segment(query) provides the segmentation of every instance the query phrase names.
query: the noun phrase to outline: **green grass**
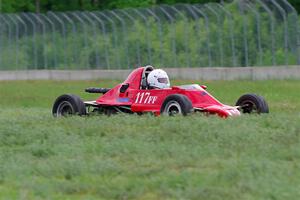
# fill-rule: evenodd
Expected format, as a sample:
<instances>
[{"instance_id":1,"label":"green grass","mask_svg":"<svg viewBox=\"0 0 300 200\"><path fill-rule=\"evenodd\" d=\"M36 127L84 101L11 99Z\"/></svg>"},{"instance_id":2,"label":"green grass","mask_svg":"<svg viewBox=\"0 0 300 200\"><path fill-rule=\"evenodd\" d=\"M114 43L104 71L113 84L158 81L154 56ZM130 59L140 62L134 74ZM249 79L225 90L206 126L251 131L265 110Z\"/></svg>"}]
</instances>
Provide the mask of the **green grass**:
<instances>
[{"instance_id":1,"label":"green grass","mask_svg":"<svg viewBox=\"0 0 300 200\"><path fill-rule=\"evenodd\" d=\"M88 100L97 96L82 93L83 88L91 86L112 87L117 81L68 82L28 81L12 82L0 82L1 111L0 116L0 199L196 199L214 200L221 199L235 200L246 199L299 199L300 193L300 81L221 81L205 82L209 91L224 103L233 104L242 93L255 92L265 96L269 103L271 114L256 116L244 116L237 118L223 119L198 115L186 117L164 117L119 115L110 117L103 116L77 117L58 119L51 117L51 106L57 95L64 93L76 93ZM176 84L183 84L187 81L176 81Z\"/></svg>"}]
</instances>

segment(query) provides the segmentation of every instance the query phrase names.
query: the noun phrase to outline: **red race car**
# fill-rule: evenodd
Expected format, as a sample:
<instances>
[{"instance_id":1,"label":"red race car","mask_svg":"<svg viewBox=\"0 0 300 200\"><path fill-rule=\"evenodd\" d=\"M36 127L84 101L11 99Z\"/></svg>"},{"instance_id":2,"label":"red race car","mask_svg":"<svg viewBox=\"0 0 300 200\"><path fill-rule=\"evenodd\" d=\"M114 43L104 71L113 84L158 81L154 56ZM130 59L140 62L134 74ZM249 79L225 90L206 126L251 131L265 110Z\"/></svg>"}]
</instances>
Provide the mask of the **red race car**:
<instances>
[{"instance_id":1,"label":"red race car","mask_svg":"<svg viewBox=\"0 0 300 200\"><path fill-rule=\"evenodd\" d=\"M240 97L234 106L230 106L222 104L206 91L206 86L200 86L196 84L177 86L170 87L168 76L163 70L155 69L151 66L147 66L134 69L125 81L111 89L107 88L87 88L85 91L89 93L99 93L104 94L94 101L87 101L83 102L78 96L70 94L65 94L58 97L54 103L52 111L54 116L81 115L87 115L93 113L100 113L109 115L116 113L134 113L141 114L150 112L157 116L162 114L171 116L179 114L183 115L187 115L194 112L201 112L207 114L217 115L223 118L231 116L238 116L242 113L268 113L269 109L267 104L263 97L253 94L247 94Z\"/></svg>"}]
</instances>

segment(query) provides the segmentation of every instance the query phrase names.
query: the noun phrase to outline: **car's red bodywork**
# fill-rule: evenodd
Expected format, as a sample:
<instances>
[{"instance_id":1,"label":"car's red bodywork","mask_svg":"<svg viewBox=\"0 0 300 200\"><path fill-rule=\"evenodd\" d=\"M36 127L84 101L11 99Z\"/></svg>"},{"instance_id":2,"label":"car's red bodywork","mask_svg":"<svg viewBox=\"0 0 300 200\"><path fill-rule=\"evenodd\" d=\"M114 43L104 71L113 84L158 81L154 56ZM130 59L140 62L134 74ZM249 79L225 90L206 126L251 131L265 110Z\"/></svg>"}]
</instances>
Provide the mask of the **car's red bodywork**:
<instances>
[{"instance_id":1,"label":"car's red bodywork","mask_svg":"<svg viewBox=\"0 0 300 200\"><path fill-rule=\"evenodd\" d=\"M142 113L145 112L151 112L156 115L160 115L161 106L166 98L170 95L175 94L179 94L184 95L190 100L195 111L199 111L210 114L215 114L221 117L236 116L240 115L240 111L235 107L222 104L211 95L202 87L196 84L183 86L174 86L170 88L164 89L142 89L141 86L142 78L145 68L141 67L132 71L132 72L124 82L116 86L98 98L94 103L94 105L103 106L126 106L130 108L132 112ZM121 87L126 89L122 91Z\"/></svg>"}]
</instances>

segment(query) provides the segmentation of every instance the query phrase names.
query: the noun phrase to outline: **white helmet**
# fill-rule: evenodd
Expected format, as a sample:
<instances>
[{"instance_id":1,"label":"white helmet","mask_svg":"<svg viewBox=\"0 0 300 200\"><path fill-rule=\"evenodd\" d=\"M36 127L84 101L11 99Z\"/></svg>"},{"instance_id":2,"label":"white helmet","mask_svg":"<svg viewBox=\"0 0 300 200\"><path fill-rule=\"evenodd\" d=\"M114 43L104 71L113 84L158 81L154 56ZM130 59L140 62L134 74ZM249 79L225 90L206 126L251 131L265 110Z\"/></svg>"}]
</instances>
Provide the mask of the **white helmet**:
<instances>
[{"instance_id":1,"label":"white helmet","mask_svg":"<svg viewBox=\"0 0 300 200\"><path fill-rule=\"evenodd\" d=\"M147 79L148 84L150 87L159 88L161 89L170 87L170 84L169 79L167 74L164 70L158 69L154 69L156 70L151 71L148 76Z\"/></svg>"}]
</instances>

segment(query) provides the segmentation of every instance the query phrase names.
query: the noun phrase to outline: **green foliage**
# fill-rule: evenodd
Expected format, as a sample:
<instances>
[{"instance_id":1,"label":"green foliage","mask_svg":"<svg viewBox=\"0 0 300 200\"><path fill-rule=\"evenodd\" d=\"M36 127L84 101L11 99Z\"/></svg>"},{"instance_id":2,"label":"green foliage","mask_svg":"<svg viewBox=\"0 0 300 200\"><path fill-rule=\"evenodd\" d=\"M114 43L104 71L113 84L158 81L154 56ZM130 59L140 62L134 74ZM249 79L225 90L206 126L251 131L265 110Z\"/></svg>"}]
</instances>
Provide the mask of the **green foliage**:
<instances>
[{"instance_id":1,"label":"green foliage","mask_svg":"<svg viewBox=\"0 0 300 200\"><path fill-rule=\"evenodd\" d=\"M32 12L39 11L43 12L52 11L62 11L85 10L96 10L124 8L141 7L148 7L153 5L162 4L188 3L200 3L217 2L221 2L218 0L125 0L127 1L121 0L2 0L2 12Z\"/></svg>"},{"instance_id":2,"label":"green foliage","mask_svg":"<svg viewBox=\"0 0 300 200\"><path fill-rule=\"evenodd\" d=\"M300 11L300 2L297 0L288 0L289 3L294 7L295 7L295 8L299 13Z\"/></svg>"},{"instance_id":3,"label":"green foliage","mask_svg":"<svg viewBox=\"0 0 300 200\"><path fill-rule=\"evenodd\" d=\"M35 1L33 0L2 0L1 3L1 12L10 12L8 13L15 12L22 12L22 11L26 12L31 11L35 11Z\"/></svg>"},{"instance_id":4,"label":"green foliage","mask_svg":"<svg viewBox=\"0 0 300 200\"><path fill-rule=\"evenodd\" d=\"M202 4L212 2L231 2L231 0L223 0L225 1L219 0L126 0L128 1L120 0L2 0L2 12L24 12L28 11L32 12L36 11L40 11L44 12L49 11L61 11L84 10L88 10L111 9L137 7L148 7L153 5L164 4L189 3L200 3ZM300 12L300 2L297 0L287 0L293 6Z\"/></svg>"},{"instance_id":5,"label":"green foliage","mask_svg":"<svg viewBox=\"0 0 300 200\"><path fill-rule=\"evenodd\" d=\"M248 9L243 16L236 2L225 5L232 17L219 9L219 19L209 8L202 8L202 12L208 16L209 24L202 17L197 20L190 16L184 18L179 15L172 16L176 19L174 23L162 18L160 22L148 15L146 23L143 19L137 17L134 22L127 17L123 15L124 25L115 19L116 27L106 22L106 29L94 28L88 23L85 27L87 31L78 29L74 33L70 24L65 24L67 33L63 35L62 31L51 32L22 35L16 41L14 36L2 35L2 46L0 56L0 63L1 69L97 69L115 69L130 68L142 65L150 64L163 67L205 67L209 66L216 67L223 66L227 67L240 66L248 66L292 65L297 64L297 30L294 24L295 16L290 14L287 19L287 31L281 18L276 18L273 22L266 12L261 11L258 20L256 15ZM211 5L214 9L218 9L215 5ZM257 4L257 9L262 9ZM75 24L78 28L81 24Z\"/></svg>"}]
</instances>

